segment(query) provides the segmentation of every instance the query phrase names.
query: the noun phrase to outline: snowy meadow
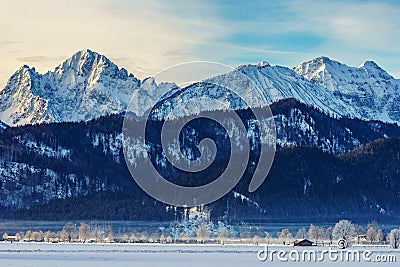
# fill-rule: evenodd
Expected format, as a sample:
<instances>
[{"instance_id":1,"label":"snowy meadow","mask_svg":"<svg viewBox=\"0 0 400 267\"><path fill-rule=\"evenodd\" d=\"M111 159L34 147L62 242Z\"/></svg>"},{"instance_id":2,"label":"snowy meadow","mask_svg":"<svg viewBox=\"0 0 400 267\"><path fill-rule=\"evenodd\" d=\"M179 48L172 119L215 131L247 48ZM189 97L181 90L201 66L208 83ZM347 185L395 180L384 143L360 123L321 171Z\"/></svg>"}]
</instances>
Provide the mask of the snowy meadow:
<instances>
[{"instance_id":1,"label":"snowy meadow","mask_svg":"<svg viewBox=\"0 0 400 267\"><path fill-rule=\"evenodd\" d=\"M294 266L302 263L317 266L332 266L337 263L345 266L380 265L395 266L400 256L399 244L400 233L397 229L389 231L392 226L380 225L375 221L371 221L367 226L362 226L343 220L333 225L275 224L257 225L236 225L232 226L219 223L214 224L197 216L197 220L182 220L181 222L165 223L104 222L78 223L5 221L1 222L2 231L14 232L19 229L15 235L3 234L3 241L0 241L0 266L109 266L113 264L120 266L241 266L249 265L254 266L276 265L281 266ZM340 250L336 242L339 237L348 241L348 247ZM311 239L312 246L296 246L297 241Z\"/></svg>"},{"instance_id":2,"label":"snowy meadow","mask_svg":"<svg viewBox=\"0 0 400 267\"><path fill-rule=\"evenodd\" d=\"M262 245L198 245L150 244L80 244L60 243L56 244L48 243L28 242L12 243L0 242L0 266L7 266L109 266L113 264L120 266L233 266L264 266L268 265L291 266L305 263L317 266L330 266L337 265L354 266L371 265L382 266L383 263L374 262L377 256L392 255L399 259L400 255L399 250L393 250L388 247L368 247L362 246L352 247L352 250L358 250L363 252L367 250L371 251L371 262L365 262L361 258L360 262L352 260L348 262L339 260L331 261L327 256L323 262L311 260L296 262L292 261L293 251L297 251L301 254L304 248L295 249L291 246L270 246L268 251L286 251L285 261L280 260L277 253L272 260L259 261L258 253L266 248ZM320 257L324 247L314 247L307 250L315 251L317 256ZM385 262L386 266L396 266L396 262Z\"/></svg>"}]
</instances>

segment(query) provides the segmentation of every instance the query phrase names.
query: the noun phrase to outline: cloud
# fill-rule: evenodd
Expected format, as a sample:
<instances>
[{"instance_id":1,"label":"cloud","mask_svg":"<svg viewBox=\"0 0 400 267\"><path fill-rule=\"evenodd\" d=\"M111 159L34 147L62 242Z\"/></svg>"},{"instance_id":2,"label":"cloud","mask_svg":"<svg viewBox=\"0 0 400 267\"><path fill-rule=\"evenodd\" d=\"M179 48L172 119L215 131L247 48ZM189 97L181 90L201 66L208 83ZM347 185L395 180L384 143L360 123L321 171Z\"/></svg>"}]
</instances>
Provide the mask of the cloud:
<instances>
[{"instance_id":1,"label":"cloud","mask_svg":"<svg viewBox=\"0 0 400 267\"><path fill-rule=\"evenodd\" d=\"M6 46L10 45L14 45L22 43L22 41L16 40L4 40L6 41L1 41L0 44L2 45L6 45Z\"/></svg>"},{"instance_id":2,"label":"cloud","mask_svg":"<svg viewBox=\"0 0 400 267\"><path fill-rule=\"evenodd\" d=\"M156 73L159 69L150 69L151 64L147 61L142 58L134 57L128 57L119 55L115 55L111 54L110 55L106 55L109 59L113 61L118 67L127 69L128 71L133 70L134 70L134 75L139 78L142 79L146 77L150 76L149 73L152 74Z\"/></svg>"},{"instance_id":3,"label":"cloud","mask_svg":"<svg viewBox=\"0 0 400 267\"><path fill-rule=\"evenodd\" d=\"M50 63L58 62L56 63L61 63L60 60L64 59L61 57L57 57L39 56L26 56L22 57L19 57L15 59L23 63L41 63L39 64L47 63L52 62Z\"/></svg>"},{"instance_id":4,"label":"cloud","mask_svg":"<svg viewBox=\"0 0 400 267\"><path fill-rule=\"evenodd\" d=\"M204 4L200 1L184 2L171 4L161 0L153 1L113 1L109 0L67 1L58 1L38 0L34 2L16 1L7 2L6 11L0 18L0 42L11 44L8 40L16 40L23 38L23 43L19 43L18 47L21 52L8 57L5 50L0 50L0 79L4 80L9 77L3 73L12 73L17 69L22 61L39 65L38 71L44 72L55 67L55 60L61 56L70 55L81 49L90 48L106 56L115 55L120 63L131 72L149 76L162 69L171 65L201 57L193 53L193 47L201 43L213 42L214 38L222 36L225 28L212 14L212 7ZM170 51L176 51L173 57L169 56ZM6 35L7 40L2 40Z\"/></svg>"},{"instance_id":5,"label":"cloud","mask_svg":"<svg viewBox=\"0 0 400 267\"><path fill-rule=\"evenodd\" d=\"M398 26L400 23L400 8L390 4L364 1L366 2L321 1L317 2L301 1L293 1L288 4L288 8L299 18L294 26L295 29L305 29L317 35L325 37L329 42L348 44L358 49L364 49L371 50L375 49L394 52L400 52L400 29Z\"/></svg>"},{"instance_id":6,"label":"cloud","mask_svg":"<svg viewBox=\"0 0 400 267\"><path fill-rule=\"evenodd\" d=\"M191 55L192 54L188 51L185 51L177 49L173 49L173 50L166 51L163 55L163 56L168 57L187 57Z\"/></svg>"},{"instance_id":7,"label":"cloud","mask_svg":"<svg viewBox=\"0 0 400 267\"><path fill-rule=\"evenodd\" d=\"M322 38L324 41L313 49L314 56L323 55L327 55L333 58L350 65L357 66L366 60L375 60L385 69L392 73L400 72L400 67L397 60L400 50L400 28L396 25L400 25L400 7L387 2L361 1L324 1L312 2L300 0L295 0L287 3L288 8L295 18L286 28L283 28L284 31L306 31L310 34Z\"/></svg>"},{"instance_id":8,"label":"cloud","mask_svg":"<svg viewBox=\"0 0 400 267\"><path fill-rule=\"evenodd\" d=\"M326 55L350 65L358 65L366 60L376 60L385 68L392 72L400 72L400 67L397 61L400 50L400 11L399 5L389 1L315 1L293 0L284 2L255 1L253 5L243 4L249 7L242 8L241 4L236 8L231 7L225 14L226 24L232 28L227 31L232 36L239 36L230 40L225 40L228 44L224 55L246 59L259 58L293 66L303 61L322 55ZM246 13L247 17L242 16Z\"/></svg>"},{"instance_id":9,"label":"cloud","mask_svg":"<svg viewBox=\"0 0 400 267\"><path fill-rule=\"evenodd\" d=\"M198 0L188 1L180 0L172 2L161 0L120 0L54 1L46 0L26 1L16 0L2 4L7 11L0 18L0 46L0 81L5 79L23 63L33 64L42 72L52 69L64 59L79 50L89 48L105 55L140 78L147 77L169 66L183 62L199 60L217 61L234 66L243 63L254 63L265 60L275 64L292 66L316 56L327 55L355 66L367 59L377 60L384 67L398 73L400 69L396 60L400 51L400 8L387 2L357 1L311 1L295 0L283 2L273 1L246 1Z\"/></svg>"}]
</instances>

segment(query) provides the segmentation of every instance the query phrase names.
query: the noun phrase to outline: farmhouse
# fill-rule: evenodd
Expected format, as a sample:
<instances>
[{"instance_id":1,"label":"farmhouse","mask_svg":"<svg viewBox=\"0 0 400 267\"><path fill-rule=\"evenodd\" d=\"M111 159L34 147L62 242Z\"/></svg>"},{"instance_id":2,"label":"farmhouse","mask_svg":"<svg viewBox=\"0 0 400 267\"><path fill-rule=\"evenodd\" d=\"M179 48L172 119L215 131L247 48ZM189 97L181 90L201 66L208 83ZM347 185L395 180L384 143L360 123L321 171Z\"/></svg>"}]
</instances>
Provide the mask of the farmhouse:
<instances>
[{"instance_id":1,"label":"farmhouse","mask_svg":"<svg viewBox=\"0 0 400 267\"><path fill-rule=\"evenodd\" d=\"M294 246L313 246L313 242L307 239L302 239L304 240L298 240L294 241Z\"/></svg>"}]
</instances>

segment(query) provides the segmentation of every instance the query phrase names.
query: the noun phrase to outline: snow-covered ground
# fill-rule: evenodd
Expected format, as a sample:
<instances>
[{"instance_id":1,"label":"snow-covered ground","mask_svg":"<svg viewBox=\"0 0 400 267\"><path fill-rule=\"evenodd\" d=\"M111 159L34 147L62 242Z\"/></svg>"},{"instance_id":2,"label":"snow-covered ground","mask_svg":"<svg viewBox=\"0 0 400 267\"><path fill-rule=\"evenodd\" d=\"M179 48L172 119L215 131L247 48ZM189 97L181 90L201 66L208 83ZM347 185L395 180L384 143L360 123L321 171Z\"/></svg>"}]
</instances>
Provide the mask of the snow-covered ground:
<instances>
[{"instance_id":1,"label":"snow-covered ground","mask_svg":"<svg viewBox=\"0 0 400 267\"><path fill-rule=\"evenodd\" d=\"M293 266L301 264L310 264L316 266L360 266L364 265L375 266L395 266L399 263L353 262L349 263L325 261L325 262L310 263L281 262L277 260L277 253L273 262L268 260L263 262L258 259L258 251L264 249L264 246L226 245L227 246L213 245L171 245L149 244L65 244L61 243L57 244L39 243L10 243L0 242L0 266L114 266L163 266L167 267L174 266L216 266L220 267L227 266ZM400 259L400 250L392 250L387 247L353 247L350 249L363 251L368 250L372 252L371 259L375 259L377 255L395 255L397 259ZM269 247L269 251L274 250L278 251L283 250L288 253L295 248L289 246L283 247ZM305 249L315 250L318 254L327 247L299 248L296 251L301 252Z\"/></svg>"}]
</instances>

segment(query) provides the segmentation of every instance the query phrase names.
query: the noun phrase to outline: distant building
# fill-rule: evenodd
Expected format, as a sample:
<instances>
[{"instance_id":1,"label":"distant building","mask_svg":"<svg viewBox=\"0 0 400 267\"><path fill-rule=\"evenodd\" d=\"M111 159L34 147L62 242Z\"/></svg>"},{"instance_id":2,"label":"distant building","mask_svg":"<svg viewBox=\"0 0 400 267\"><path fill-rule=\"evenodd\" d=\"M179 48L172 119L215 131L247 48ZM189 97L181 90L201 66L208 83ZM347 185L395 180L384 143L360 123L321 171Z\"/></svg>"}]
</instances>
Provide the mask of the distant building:
<instances>
[{"instance_id":1,"label":"distant building","mask_svg":"<svg viewBox=\"0 0 400 267\"><path fill-rule=\"evenodd\" d=\"M302 239L304 240L298 240L294 241L294 246L313 246L313 242L307 239Z\"/></svg>"},{"instance_id":2,"label":"distant building","mask_svg":"<svg viewBox=\"0 0 400 267\"><path fill-rule=\"evenodd\" d=\"M353 241L354 239L354 241L359 243L361 241L367 241L366 236L367 235L364 234L360 235L355 235Z\"/></svg>"},{"instance_id":3,"label":"distant building","mask_svg":"<svg viewBox=\"0 0 400 267\"><path fill-rule=\"evenodd\" d=\"M20 239L16 236L8 236L5 240L5 241L14 242L18 242L19 240Z\"/></svg>"}]
</instances>

